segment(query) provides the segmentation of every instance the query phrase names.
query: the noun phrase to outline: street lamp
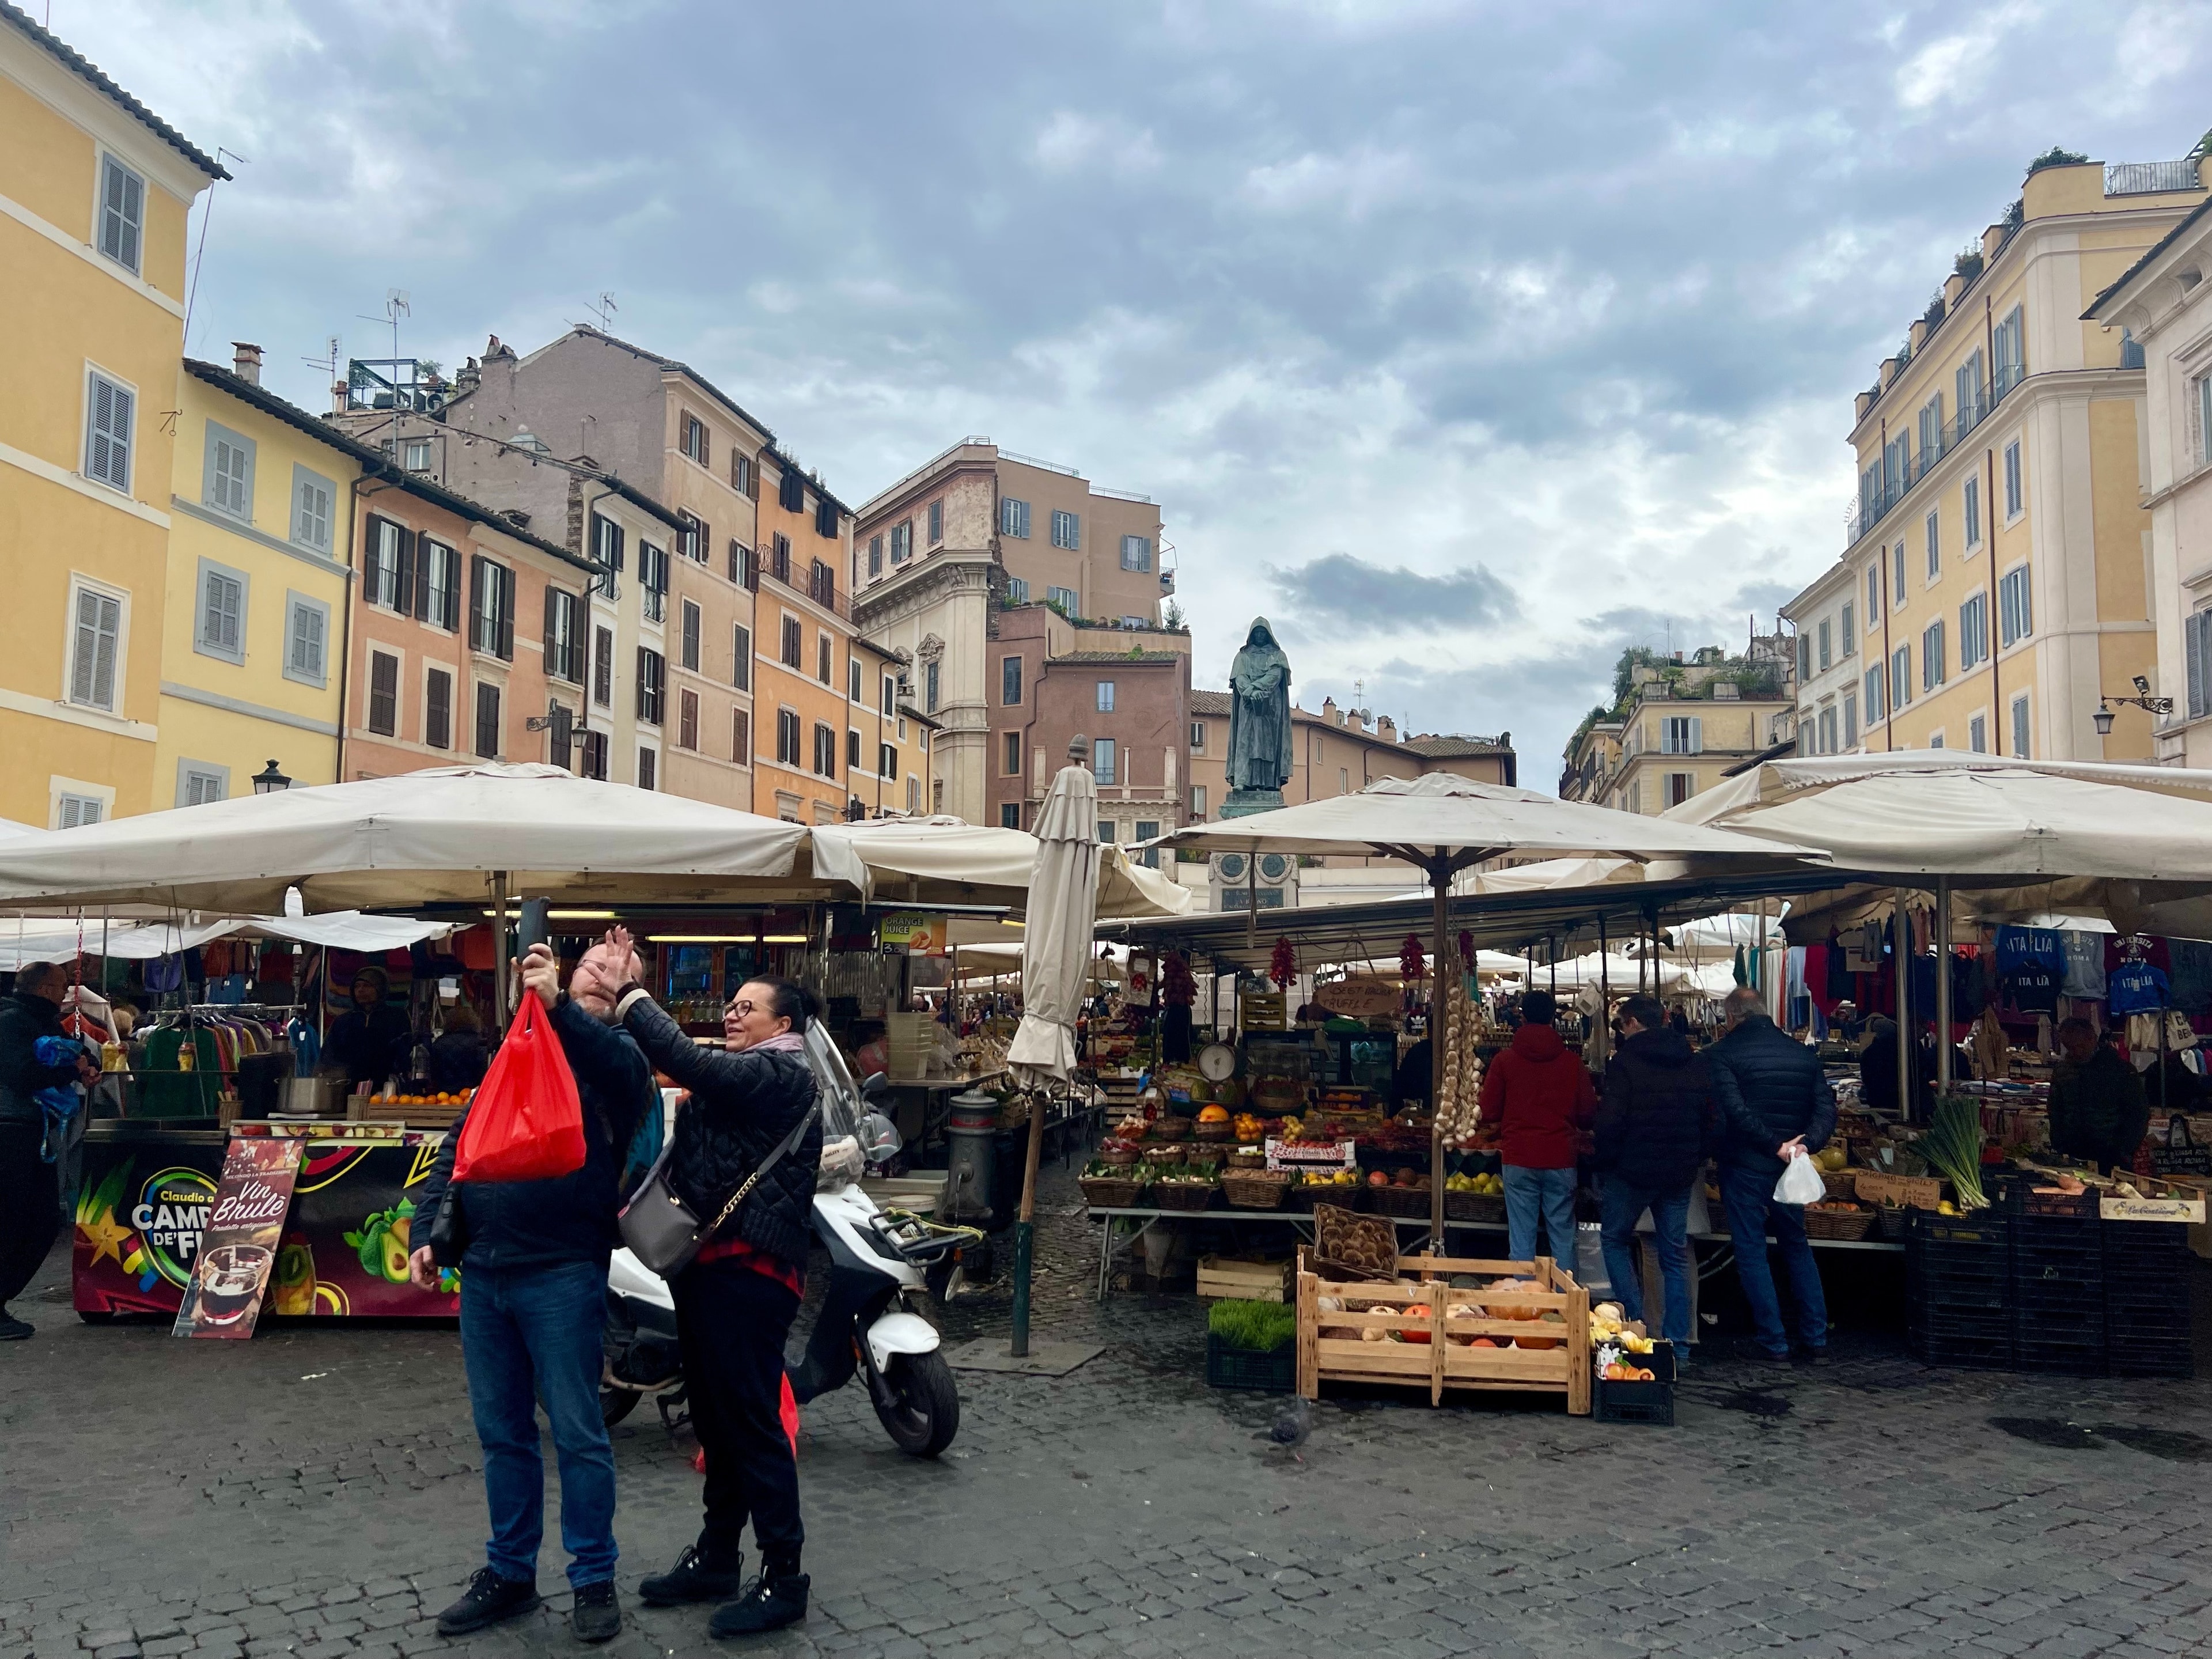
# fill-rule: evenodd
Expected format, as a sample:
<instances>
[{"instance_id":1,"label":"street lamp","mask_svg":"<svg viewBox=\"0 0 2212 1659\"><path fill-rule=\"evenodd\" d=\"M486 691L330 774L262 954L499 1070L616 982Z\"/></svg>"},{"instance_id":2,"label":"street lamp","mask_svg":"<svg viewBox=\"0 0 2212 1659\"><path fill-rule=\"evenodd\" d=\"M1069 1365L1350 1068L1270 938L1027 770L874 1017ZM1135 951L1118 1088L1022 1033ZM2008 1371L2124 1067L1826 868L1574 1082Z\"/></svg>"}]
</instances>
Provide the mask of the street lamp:
<instances>
[{"instance_id":1,"label":"street lamp","mask_svg":"<svg viewBox=\"0 0 2212 1659\"><path fill-rule=\"evenodd\" d=\"M253 775L251 780L254 793L258 795L288 790L293 781L279 769L277 761L273 757L269 760L264 771Z\"/></svg>"},{"instance_id":2,"label":"street lamp","mask_svg":"<svg viewBox=\"0 0 2212 1659\"><path fill-rule=\"evenodd\" d=\"M2131 680L2138 695L2132 696L2100 696L2099 708L2092 718L2100 737L2109 736L2113 727L2116 717L2112 711L2115 707L2124 706L2138 707L2156 715L2170 715L2174 704L2172 697L2149 696L2149 683L2145 676L2136 675Z\"/></svg>"}]
</instances>

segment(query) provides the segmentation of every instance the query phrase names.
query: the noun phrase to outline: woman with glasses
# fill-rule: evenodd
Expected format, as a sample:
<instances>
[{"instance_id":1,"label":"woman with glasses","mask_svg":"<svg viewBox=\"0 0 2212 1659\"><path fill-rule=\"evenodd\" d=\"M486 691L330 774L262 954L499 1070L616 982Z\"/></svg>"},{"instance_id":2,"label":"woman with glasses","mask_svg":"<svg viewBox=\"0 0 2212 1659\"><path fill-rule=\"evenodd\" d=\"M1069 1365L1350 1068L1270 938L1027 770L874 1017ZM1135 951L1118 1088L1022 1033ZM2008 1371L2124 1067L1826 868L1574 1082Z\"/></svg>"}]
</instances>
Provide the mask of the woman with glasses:
<instances>
[{"instance_id":1,"label":"woman with glasses","mask_svg":"<svg viewBox=\"0 0 2212 1659\"><path fill-rule=\"evenodd\" d=\"M800 1571L801 1528L794 1440L783 1422L785 1341L800 1304L822 1134L817 1121L672 1282L690 1413L705 1457L704 1528L669 1572L644 1580L640 1593L649 1605L726 1601L708 1626L715 1638L761 1633L805 1618L810 1579ZM619 927L607 935L633 973L617 997L617 1018L654 1066L691 1097L677 1118L668 1169L670 1182L693 1214L708 1225L816 1103L817 1083L804 1051L803 1033L821 1006L814 993L789 980L765 975L746 982L725 1006L723 1050L700 1046L637 983L629 935ZM763 1571L748 1584L742 1580L739 1539L750 1519Z\"/></svg>"}]
</instances>

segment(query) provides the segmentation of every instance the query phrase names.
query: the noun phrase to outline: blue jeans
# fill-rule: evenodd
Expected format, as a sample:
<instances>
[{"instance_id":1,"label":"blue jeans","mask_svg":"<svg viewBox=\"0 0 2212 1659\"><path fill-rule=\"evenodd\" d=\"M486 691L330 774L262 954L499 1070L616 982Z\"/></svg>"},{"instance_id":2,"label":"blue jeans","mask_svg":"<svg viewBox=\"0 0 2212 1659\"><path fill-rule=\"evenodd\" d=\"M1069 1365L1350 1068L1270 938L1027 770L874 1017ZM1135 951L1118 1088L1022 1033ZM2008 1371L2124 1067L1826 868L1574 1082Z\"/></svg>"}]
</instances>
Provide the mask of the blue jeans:
<instances>
[{"instance_id":1,"label":"blue jeans","mask_svg":"<svg viewBox=\"0 0 2212 1659\"><path fill-rule=\"evenodd\" d=\"M1765 1243L1767 1231L1772 1232L1790 1278L1796 1310L1800 1342L1808 1349L1824 1349L1827 1342L1827 1316L1818 1266L1806 1235L1802 1207L1771 1201L1778 1173L1727 1164L1720 1170L1723 1195L1740 1281L1753 1316L1757 1342L1768 1354L1781 1358L1790 1348Z\"/></svg>"},{"instance_id":2,"label":"blue jeans","mask_svg":"<svg viewBox=\"0 0 2212 1659\"><path fill-rule=\"evenodd\" d=\"M1613 1297L1631 1320L1643 1321L1645 1316L1632 1246L1638 1222L1647 1208L1652 1214L1655 1243L1665 1284L1664 1321L1660 1334L1680 1346L1691 1340L1691 1288L1692 1255L1686 1235L1690 1188L1650 1188L1632 1184L1610 1173L1602 1181L1602 1247Z\"/></svg>"},{"instance_id":3,"label":"blue jeans","mask_svg":"<svg viewBox=\"0 0 2212 1659\"><path fill-rule=\"evenodd\" d=\"M617 1501L614 1462L599 1401L606 1277L605 1265L587 1262L538 1269L465 1268L462 1275L460 1327L475 1426L484 1454L484 1478L492 1530L486 1563L502 1577L534 1582L544 1524L544 1466L535 1411L542 1401L551 1427L560 1473L562 1541L570 1555L569 1582L578 1587L613 1579L617 1556L611 1525Z\"/></svg>"},{"instance_id":4,"label":"blue jeans","mask_svg":"<svg viewBox=\"0 0 2212 1659\"><path fill-rule=\"evenodd\" d=\"M1530 1261L1535 1256L1540 1212L1548 1239L1551 1255L1571 1273L1576 1259L1575 1195L1577 1182L1576 1169L1540 1169L1504 1164L1502 1170L1509 1233L1509 1257L1515 1261Z\"/></svg>"}]
</instances>

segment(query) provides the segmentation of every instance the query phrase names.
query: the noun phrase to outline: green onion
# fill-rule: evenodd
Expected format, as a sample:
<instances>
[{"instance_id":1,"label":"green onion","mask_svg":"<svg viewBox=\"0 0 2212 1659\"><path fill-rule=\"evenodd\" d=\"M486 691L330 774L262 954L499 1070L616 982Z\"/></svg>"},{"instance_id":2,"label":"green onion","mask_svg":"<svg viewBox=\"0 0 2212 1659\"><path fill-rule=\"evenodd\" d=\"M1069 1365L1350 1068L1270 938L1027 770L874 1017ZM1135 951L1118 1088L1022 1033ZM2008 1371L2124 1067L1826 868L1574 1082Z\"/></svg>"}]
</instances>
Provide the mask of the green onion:
<instances>
[{"instance_id":1,"label":"green onion","mask_svg":"<svg viewBox=\"0 0 2212 1659\"><path fill-rule=\"evenodd\" d=\"M1970 1098L1947 1097L1937 1101L1928 1128L1912 1148L1925 1159L1929 1168L1950 1179L1958 1194L1961 1211L1989 1206L1980 1182L1982 1140L1978 1104Z\"/></svg>"}]
</instances>

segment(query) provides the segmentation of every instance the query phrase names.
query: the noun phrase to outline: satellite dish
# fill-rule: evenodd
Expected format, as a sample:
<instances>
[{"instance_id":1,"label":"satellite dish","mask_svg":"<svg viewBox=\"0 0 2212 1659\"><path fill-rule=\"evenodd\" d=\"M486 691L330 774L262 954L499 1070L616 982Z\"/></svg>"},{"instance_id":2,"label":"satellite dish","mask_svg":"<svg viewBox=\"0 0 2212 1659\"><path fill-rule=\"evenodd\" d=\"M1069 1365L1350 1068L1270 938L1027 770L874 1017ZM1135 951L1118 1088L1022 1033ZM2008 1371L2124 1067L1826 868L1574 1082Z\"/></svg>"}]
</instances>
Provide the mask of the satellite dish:
<instances>
[{"instance_id":1,"label":"satellite dish","mask_svg":"<svg viewBox=\"0 0 2212 1659\"><path fill-rule=\"evenodd\" d=\"M1234 1075L1237 1061L1234 1048L1224 1044L1214 1043L1208 1045L1199 1053L1196 1063L1202 1076L1210 1082L1218 1083L1226 1081Z\"/></svg>"}]
</instances>

